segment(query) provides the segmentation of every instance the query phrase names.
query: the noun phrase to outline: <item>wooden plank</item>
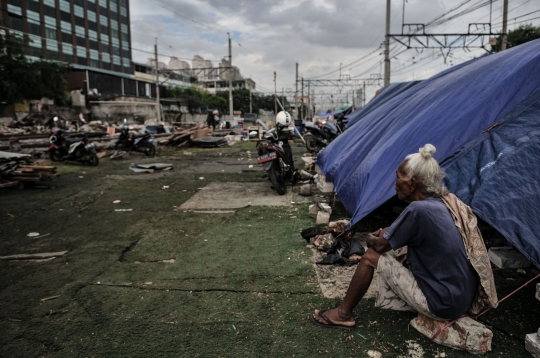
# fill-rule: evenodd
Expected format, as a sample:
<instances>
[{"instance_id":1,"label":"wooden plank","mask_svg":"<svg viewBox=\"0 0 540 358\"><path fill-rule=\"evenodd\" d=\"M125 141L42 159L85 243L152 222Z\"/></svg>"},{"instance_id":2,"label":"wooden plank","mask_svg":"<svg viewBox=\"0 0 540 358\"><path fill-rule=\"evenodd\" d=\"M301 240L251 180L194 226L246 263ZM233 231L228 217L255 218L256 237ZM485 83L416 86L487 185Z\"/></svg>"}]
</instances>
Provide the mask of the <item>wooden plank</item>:
<instances>
[{"instance_id":1,"label":"wooden plank","mask_svg":"<svg viewBox=\"0 0 540 358\"><path fill-rule=\"evenodd\" d=\"M17 181L14 181L10 182L0 183L0 188L7 187L15 186L20 183Z\"/></svg>"},{"instance_id":2,"label":"wooden plank","mask_svg":"<svg viewBox=\"0 0 540 358\"><path fill-rule=\"evenodd\" d=\"M6 256L0 256L0 260L11 260L32 259L42 259L62 256L68 252L70 250L65 250L67 251L53 252L45 253L25 254L21 254Z\"/></svg>"}]
</instances>

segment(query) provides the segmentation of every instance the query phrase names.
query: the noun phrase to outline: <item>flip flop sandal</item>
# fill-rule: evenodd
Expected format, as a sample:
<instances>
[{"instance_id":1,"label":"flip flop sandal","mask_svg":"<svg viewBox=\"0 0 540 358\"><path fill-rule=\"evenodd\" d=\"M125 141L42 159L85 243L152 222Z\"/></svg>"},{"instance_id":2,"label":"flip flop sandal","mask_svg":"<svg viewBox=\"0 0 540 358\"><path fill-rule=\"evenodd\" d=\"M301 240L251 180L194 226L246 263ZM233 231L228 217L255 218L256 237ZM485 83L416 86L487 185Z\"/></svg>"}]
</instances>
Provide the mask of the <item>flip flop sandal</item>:
<instances>
[{"instance_id":1,"label":"flip flop sandal","mask_svg":"<svg viewBox=\"0 0 540 358\"><path fill-rule=\"evenodd\" d=\"M315 325L320 327L329 328L348 330L350 330L356 327L356 323L352 326L346 326L339 324L333 322L327 318L324 314L324 313L329 310L324 310L319 312L318 316L322 318L323 320L327 322L326 324L319 322L312 313L309 317L310 321Z\"/></svg>"}]
</instances>

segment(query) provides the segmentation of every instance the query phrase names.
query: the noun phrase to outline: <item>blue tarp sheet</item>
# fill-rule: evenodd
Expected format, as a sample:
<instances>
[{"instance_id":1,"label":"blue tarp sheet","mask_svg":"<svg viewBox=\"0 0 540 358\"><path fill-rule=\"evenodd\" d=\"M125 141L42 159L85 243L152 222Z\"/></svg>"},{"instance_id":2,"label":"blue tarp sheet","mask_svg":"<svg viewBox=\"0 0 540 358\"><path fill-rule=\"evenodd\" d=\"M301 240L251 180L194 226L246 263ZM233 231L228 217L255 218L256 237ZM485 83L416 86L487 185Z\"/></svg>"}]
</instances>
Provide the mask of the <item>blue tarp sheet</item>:
<instances>
[{"instance_id":1,"label":"blue tarp sheet","mask_svg":"<svg viewBox=\"0 0 540 358\"><path fill-rule=\"evenodd\" d=\"M344 117L348 120L346 128L350 127L361 119L365 117L374 110L402 92L408 89L421 82L422 81L414 81L410 82L406 82L394 83L384 87L378 93L362 110L354 112Z\"/></svg>"},{"instance_id":2,"label":"blue tarp sheet","mask_svg":"<svg viewBox=\"0 0 540 358\"><path fill-rule=\"evenodd\" d=\"M499 53L484 56L453 67L402 92L375 109L333 141L316 159L324 175L334 183L336 192L352 217L351 225L357 222L394 195L395 170L407 154L416 153L425 143L432 143L438 149L434 156L439 162L452 154L458 148L473 138L540 88L540 40L535 40Z\"/></svg>"},{"instance_id":3,"label":"blue tarp sheet","mask_svg":"<svg viewBox=\"0 0 540 358\"><path fill-rule=\"evenodd\" d=\"M540 268L540 216L537 212L540 208L540 91L538 91L498 120L493 128L479 135L461 147L441 163L447 174L445 182L450 191L454 193L463 201L472 208L475 214L495 228L535 266Z\"/></svg>"},{"instance_id":4,"label":"blue tarp sheet","mask_svg":"<svg viewBox=\"0 0 540 358\"><path fill-rule=\"evenodd\" d=\"M331 111L329 110L327 113L319 114L316 115L317 117L322 118L326 118L330 116L331 115ZM336 115L344 112L350 109L352 107L350 106L343 109L334 111L334 115Z\"/></svg>"}]
</instances>

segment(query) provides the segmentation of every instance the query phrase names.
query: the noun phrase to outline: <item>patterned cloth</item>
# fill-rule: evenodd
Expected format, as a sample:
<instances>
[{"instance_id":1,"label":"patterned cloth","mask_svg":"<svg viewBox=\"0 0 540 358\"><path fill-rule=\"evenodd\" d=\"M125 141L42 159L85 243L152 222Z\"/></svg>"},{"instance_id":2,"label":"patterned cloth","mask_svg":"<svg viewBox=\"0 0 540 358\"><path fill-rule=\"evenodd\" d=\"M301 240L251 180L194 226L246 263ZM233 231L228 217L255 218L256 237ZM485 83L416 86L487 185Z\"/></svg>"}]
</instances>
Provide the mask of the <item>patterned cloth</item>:
<instances>
[{"instance_id":1,"label":"patterned cloth","mask_svg":"<svg viewBox=\"0 0 540 358\"><path fill-rule=\"evenodd\" d=\"M495 308L499 305L492 271L487 251L480 231L477 225L477 219L470 207L465 204L453 194L450 193L441 198L443 202L448 208L463 239L466 252L469 260L479 276L479 283L477 292L470 309L470 314L478 314L484 307L489 306Z\"/></svg>"},{"instance_id":2,"label":"patterned cloth","mask_svg":"<svg viewBox=\"0 0 540 358\"><path fill-rule=\"evenodd\" d=\"M401 311L407 311L418 312L436 320L442 321L443 319L439 318L430 312L428 306L426 297L419 287L411 271L405 267L393 257L387 253L383 253L379 259L376 271L378 282L378 290L376 298L375 306L380 308Z\"/></svg>"}]
</instances>

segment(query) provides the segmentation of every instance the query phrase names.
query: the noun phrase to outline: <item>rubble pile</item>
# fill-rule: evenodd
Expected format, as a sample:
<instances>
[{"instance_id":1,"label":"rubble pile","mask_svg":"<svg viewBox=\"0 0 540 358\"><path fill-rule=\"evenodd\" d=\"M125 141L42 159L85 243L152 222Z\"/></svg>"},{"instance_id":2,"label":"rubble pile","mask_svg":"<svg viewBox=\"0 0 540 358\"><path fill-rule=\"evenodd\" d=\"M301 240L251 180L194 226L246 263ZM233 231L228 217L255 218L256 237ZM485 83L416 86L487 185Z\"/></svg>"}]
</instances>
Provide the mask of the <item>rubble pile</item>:
<instances>
[{"instance_id":1,"label":"rubble pile","mask_svg":"<svg viewBox=\"0 0 540 358\"><path fill-rule=\"evenodd\" d=\"M5 152L0 152L0 188L14 186L29 183L34 183L49 180L57 176L56 171L56 167L52 166L40 166L32 165L31 156L24 154Z\"/></svg>"}]
</instances>

